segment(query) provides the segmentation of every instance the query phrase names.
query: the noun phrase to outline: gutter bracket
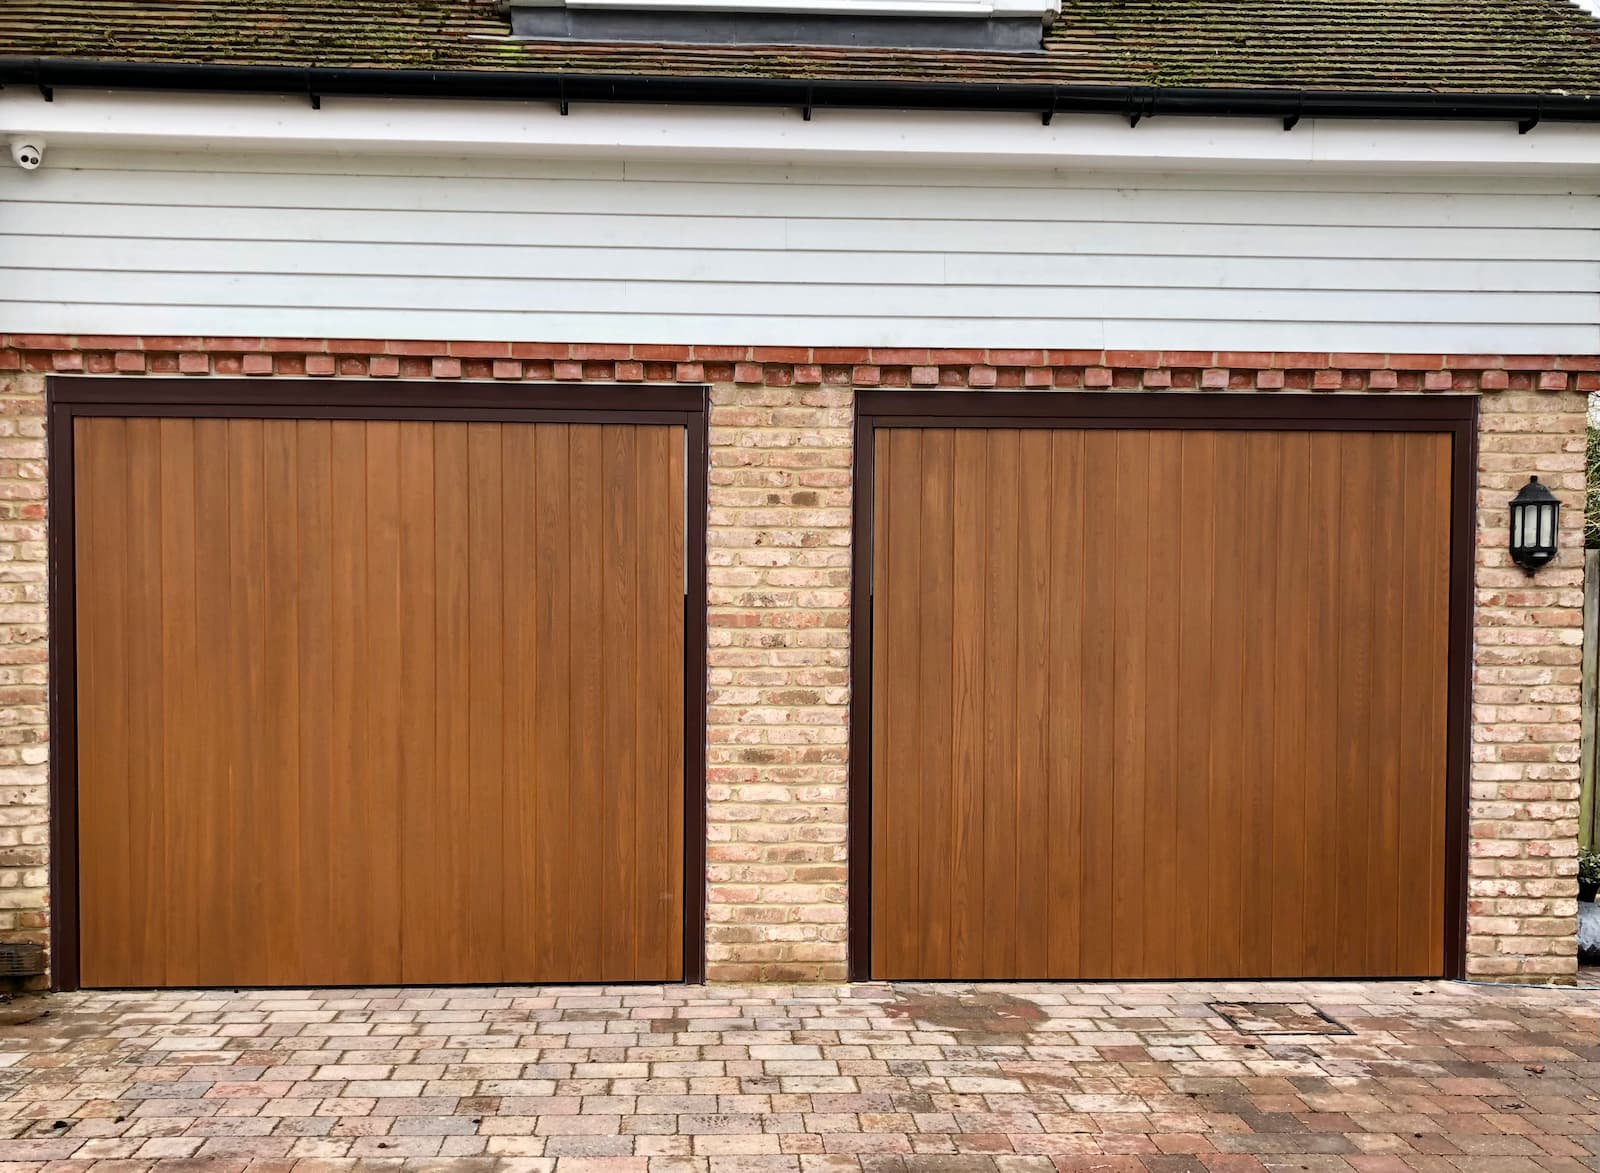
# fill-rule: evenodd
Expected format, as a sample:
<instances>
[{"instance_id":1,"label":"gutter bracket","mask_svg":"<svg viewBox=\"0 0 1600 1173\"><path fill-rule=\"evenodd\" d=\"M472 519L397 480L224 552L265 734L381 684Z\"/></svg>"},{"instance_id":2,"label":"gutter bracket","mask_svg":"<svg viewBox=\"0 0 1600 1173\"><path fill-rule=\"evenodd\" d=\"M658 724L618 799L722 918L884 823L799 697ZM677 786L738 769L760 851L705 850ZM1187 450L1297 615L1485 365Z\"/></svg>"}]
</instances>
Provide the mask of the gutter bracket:
<instances>
[{"instance_id":1,"label":"gutter bracket","mask_svg":"<svg viewBox=\"0 0 1600 1173\"><path fill-rule=\"evenodd\" d=\"M54 88L41 82L37 87L41 95L46 102L53 102L54 98Z\"/></svg>"},{"instance_id":2,"label":"gutter bracket","mask_svg":"<svg viewBox=\"0 0 1600 1173\"><path fill-rule=\"evenodd\" d=\"M802 109L802 119L806 122L811 122L814 108L814 86L807 85L805 100Z\"/></svg>"},{"instance_id":3,"label":"gutter bracket","mask_svg":"<svg viewBox=\"0 0 1600 1173\"><path fill-rule=\"evenodd\" d=\"M1296 106L1294 113L1283 118L1282 123L1284 132L1292 131L1301 120L1303 108L1303 95L1297 95Z\"/></svg>"},{"instance_id":4,"label":"gutter bracket","mask_svg":"<svg viewBox=\"0 0 1600 1173\"><path fill-rule=\"evenodd\" d=\"M1050 92L1050 102L1048 107L1042 112L1041 118L1043 126L1050 126L1057 111L1058 92L1055 87L1051 87Z\"/></svg>"},{"instance_id":5,"label":"gutter bracket","mask_svg":"<svg viewBox=\"0 0 1600 1173\"><path fill-rule=\"evenodd\" d=\"M311 109L316 110L321 110L321 95L315 90L313 75L309 69L305 74L305 90Z\"/></svg>"},{"instance_id":6,"label":"gutter bracket","mask_svg":"<svg viewBox=\"0 0 1600 1173\"><path fill-rule=\"evenodd\" d=\"M558 111L560 115L564 117L569 115L570 107L566 91L566 79L563 77L558 80Z\"/></svg>"},{"instance_id":7,"label":"gutter bracket","mask_svg":"<svg viewBox=\"0 0 1600 1173\"><path fill-rule=\"evenodd\" d=\"M1128 116L1130 128L1136 128L1142 119L1154 116L1154 98L1152 92L1148 89L1140 89L1130 95L1129 102Z\"/></svg>"},{"instance_id":8,"label":"gutter bracket","mask_svg":"<svg viewBox=\"0 0 1600 1173\"><path fill-rule=\"evenodd\" d=\"M1536 107L1531 117L1526 118L1518 122L1518 131L1519 135L1525 135L1535 128L1541 120L1542 112L1542 106Z\"/></svg>"}]
</instances>

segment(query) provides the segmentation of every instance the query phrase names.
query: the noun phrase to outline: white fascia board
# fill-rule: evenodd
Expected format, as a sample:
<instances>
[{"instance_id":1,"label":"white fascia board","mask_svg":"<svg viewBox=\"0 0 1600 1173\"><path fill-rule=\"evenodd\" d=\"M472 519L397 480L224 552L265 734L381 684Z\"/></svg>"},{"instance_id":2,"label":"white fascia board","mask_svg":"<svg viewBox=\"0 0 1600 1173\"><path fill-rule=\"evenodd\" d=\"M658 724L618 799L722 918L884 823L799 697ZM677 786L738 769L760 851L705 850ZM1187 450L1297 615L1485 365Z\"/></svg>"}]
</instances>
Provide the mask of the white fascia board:
<instances>
[{"instance_id":1,"label":"white fascia board","mask_svg":"<svg viewBox=\"0 0 1600 1173\"><path fill-rule=\"evenodd\" d=\"M317 111L303 97L56 89L53 102L15 86L0 93L0 135L38 134L48 145L210 151L329 152L567 158L695 159L942 166L1303 169L1484 172L1515 174L1600 173L1600 125L1545 122L1524 135L1510 122L1304 120L1289 132L1273 119L1157 117L1132 126L1119 117L1058 114L1048 127L1033 113L817 110L807 122L798 109L577 103L562 117L553 104L326 97Z\"/></svg>"}]
</instances>

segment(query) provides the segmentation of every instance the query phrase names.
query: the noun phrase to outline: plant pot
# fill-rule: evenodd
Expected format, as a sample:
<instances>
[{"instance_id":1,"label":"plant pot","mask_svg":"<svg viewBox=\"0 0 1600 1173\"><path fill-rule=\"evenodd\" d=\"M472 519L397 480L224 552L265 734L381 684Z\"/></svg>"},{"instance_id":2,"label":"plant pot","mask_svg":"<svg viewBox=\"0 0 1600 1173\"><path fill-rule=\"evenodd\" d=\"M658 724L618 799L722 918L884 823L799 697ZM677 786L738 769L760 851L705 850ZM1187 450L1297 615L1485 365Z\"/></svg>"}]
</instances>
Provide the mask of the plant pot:
<instances>
[{"instance_id":1,"label":"plant pot","mask_svg":"<svg viewBox=\"0 0 1600 1173\"><path fill-rule=\"evenodd\" d=\"M1594 902L1597 894L1600 890L1600 880L1587 881L1579 879L1579 893L1578 898L1580 902Z\"/></svg>"}]
</instances>

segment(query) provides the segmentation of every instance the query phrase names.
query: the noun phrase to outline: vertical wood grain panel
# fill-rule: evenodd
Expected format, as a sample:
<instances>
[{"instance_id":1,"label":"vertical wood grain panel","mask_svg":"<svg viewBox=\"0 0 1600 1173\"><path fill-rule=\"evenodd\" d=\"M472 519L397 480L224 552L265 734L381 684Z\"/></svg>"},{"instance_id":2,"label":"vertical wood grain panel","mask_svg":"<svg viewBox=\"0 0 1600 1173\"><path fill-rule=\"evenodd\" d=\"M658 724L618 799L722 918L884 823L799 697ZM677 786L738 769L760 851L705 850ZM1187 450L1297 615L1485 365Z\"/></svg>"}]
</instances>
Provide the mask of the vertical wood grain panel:
<instances>
[{"instance_id":1,"label":"vertical wood grain panel","mask_svg":"<svg viewBox=\"0 0 1600 1173\"><path fill-rule=\"evenodd\" d=\"M267 699L264 666L265 614L265 546L266 510L263 463L264 422L236 418L227 422L228 561L230 602L225 649L229 670L225 672L226 728L230 746L225 793L232 850L226 853L222 887L232 897L222 935L231 961L253 972L270 973L271 957L262 928L271 918L270 879L274 870L269 836L258 833L272 817L269 789L274 783L266 756L268 733L258 718Z\"/></svg>"},{"instance_id":2,"label":"vertical wood grain panel","mask_svg":"<svg viewBox=\"0 0 1600 1173\"><path fill-rule=\"evenodd\" d=\"M950 877L960 879L952 884L951 957L949 977L981 977L985 942L983 922L984 897L983 786L984 752L984 667L987 654L984 602L986 566L987 468L988 446L983 432L962 428L954 435L953 492L954 565L961 570L954 577L952 596L952 844ZM879 593L900 588L887 578L877 584Z\"/></svg>"},{"instance_id":3,"label":"vertical wood grain panel","mask_svg":"<svg viewBox=\"0 0 1600 1173\"><path fill-rule=\"evenodd\" d=\"M978 826L982 828L984 926L981 976L1001 976L1015 972L1017 925L1017 807L1018 795L1017 632L1019 471L1019 432L1007 428L988 432L985 592L984 709L982 800ZM909 625L917 629L915 611Z\"/></svg>"},{"instance_id":4,"label":"vertical wood grain panel","mask_svg":"<svg viewBox=\"0 0 1600 1173\"><path fill-rule=\"evenodd\" d=\"M1374 559L1372 621L1374 666L1371 705L1372 753L1369 768L1373 791L1372 822L1367 836L1369 889L1365 949L1368 967L1375 972L1403 972L1398 966L1401 909L1405 901L1399 887L1401 765L1410 739L1404 727L1411 717L1402 707L1406 662L1413 654L1405 627L1406 579L1417 576L1419 569L1409 565L1403 546L1409 486L1404 483L1406 437L1396 434L1374 436L1373 490L1375 510L1370 536ZM1400 661L1387 671L1385 661L1392 663L1397 653Z\"/></svg>"},{"instance_id":5,"label":"vertical wood grain panel","mask_svg":"<svg viewBox=\"0 0 1600 1173\"><path fill-rule=\"evenodd\" d=\"M195 427L196 640L198 649L196 691L203 698L204 710L194 716L182 715L184 739L179 743L194 767L187 774L182 803L193 823L194 871L203 878L198 900L197 936L199 947L192 979L197 986L218 984L227 981L227 960L231 955L232 891L226 880L235 832L228 808L228 778L233 756L228 704L231 691L227 657L230 592L215 589L215 584L231 582L228 471L228 420L197 420ZM86 876L79 900L86 910L96 899ZM96 726L80 720L80 743ZM78 570L81 610L85 567L80 559ZM88 951L85 947L85 982L89 984ZM107 977L103 984L118 984Z\"/></svg>"},{"instance_id":6,"label":"vertical wood grain panel","mask_svg":"<svg viewBox=\"0 0 1600 1173\"><path fill-rule=\"evenodd\" d=\"M503 900L504 682L503 601L505 586L502 558L502 425L488 423L467 424L468 553L467 558L467 650L469 666L467 761L468 776L467 853L467 899L471 914L467 965L471 971L495 974L494 980L504 980ZM590 738L601 736L600 713L594 712ZM598 542L599 529L591 533L591 541Z\"/></svg>"},{"instance_id":7,"label":"vertical wood grain panel","mask_svg":"<svg viewBox=\"0 0 1600 1173\"><path fill-rule=\"evenodd\" d=\"M1338 697L1336 708L1336 815L1332 823L1337 839L1336 868L1328 885L1335 910L1330 927L1339 964L1363 972L1369 963L1364 925L1369 909L1369 841L1373 831L1373 756L1380 750L1372 744L1374 555L1372 545L1375 453L1369 439L1347 433L1340 437L1341 510L1339 517L1341 558L1336 571L1339 590L1336 603L1340 613Z\"/></svg>"},{"instance_id":8,"label":"vertical wood grain panel","mask_svg":"<svg viewBox=\"0 0 1600 1173\"><path fill-rule=\"evenodd\" d=\"M334 632L333 559L330 540L333 509L332 430L329 421L308 420L295 423L297 495L299 622L296 644L300 679L298 725L299 733L300 821L297 836L304 867L300 880L300 924L332 926L335 900L331 867L335 829L332 696L333 668L330 652ZM303 932L300 950L306 973L332 972L341 943L328 932Z\"/></svg>"},{"instance_id":9,"label":"vertical wood grain panel","mask_svg":"<svg viewBox=\"0 0 1600 1173\"><path fill-rule=\"evenodd\" d=\"M1050 589L1047 642L1049 653L1048 801L1051 850L1048 865L1049 913L1045 927L1048 943L1046 973L1080 973L1083 877L1080 844L1083 828L1084 677L1083 660L1085 551L1084 547L1085 433L1059 431L1051 433L1048 499L1051 506L1048 536Z\"/></svg>"},{"instance_id":10,"label":"vertical wood grain panel","mask_svg":"<svg viewBox=\"0 0 1600 1173\"><path fill-rule=\"evenodd\" d=\"M364 685L368 641L367 434L362 423L335 420L330 426L331 509L325 542L330 556L331 638L329 646L331 735L328 781L328 886L331 902L328 936L333 942L325 962L340 984L360 982L365 974L380 971L387 959L373 946L376 910L369 886L374 867L374 847L365 832L367 810L362 800L370 784L369 759L358 737L368 728L368 696Z\"/></svg>"},{"instance_id":11,"label":"vertical wood grain panel","mask_svg":"<svg viewBox=\"0 0 1600 1173\"><path fill-rule=\"evenodd\" d=\"M1149 436L1149 488L1145 548L1148 570L1145 615L1143 726L1145 772L1140 909L1145 924L1141 972L1151 977L1175 974L1178 922L1189 914L1176 895L1186 888L1186 873L1179 871L1180 838L1190 832L1175 818L1182 781L1178 755L1179 721L1179 679L1174 667L1179 640L1181 605L1186 585L1180 574L1180 502L1184 433L1158 430Z\"/></svg>"},{"instance_id":12,"label":"vertical wood grain panel","mask_svg":"<svg viewBox=\"0 0 1600 1173\"><path fill-rule=\"evenodd\" d=\"M1014 972L1040 973L1047 971L1049 946L1050 808L1049 698L1050 512L1054 496L1034 490L1024 477L1024 470L1036 470L1045 487L1054 479L1050 432L1034 429L1021 432L1017 476L1019 487L1017 534L1018 574L1016 608L1017 783L1015 871L1016 897L1016 935Z\"/></svg>"},{"instance_id":13,"label":"vertical wood grain panel","mask_svg":"<svg viewBox=\"0 0 1600 1173\"><path fill-rule=\"evenodd\" d=\"M1129 431L1115 435L1116 478L1103 483L1112 494L1105 510L1114 526L1107 548L1113 550L1118 567L1117 588L1111 610L1112 660L1111 795L1110 923L1112 932L1111 972L1143 977L1145 911L1145 727L1147 700L1146 654L1149 640L1148 591L1151 574L1148 523L1150 508L1149 432Z\"/></svg>"},{"instance_id":14,"label":"vertical wood grain panel","mask_svg":"<svg viewBox=\"0 0 1600 1173\"><path fill-rule=\"evenodd\" d=\"M401 928L401 970L404 980L422 982L448 979L454 960L467 955L469 922L461 913L467 897L461 882L462 848L451 829L462 826L468 814L458 789L441 788L440 753L460 744L449 735L445 714L453 719L458 706L439 704L442 665L452 671L465 644L453 622L457 615L459 595L454 576L464 563L458 544L466 540L462 516L437 513L443 491L436 482L436 448L463 432L460 427L408 421L400 425L400 527L399 556L401 595L399 794L400 840L403 860L402 891L406 911ZM412 861L434 860L435 869L423 869ZM464 500L459 491L445 502ZM433 590L415 589L419 584L433 584Z\"/></svg>"},{"instance_id":15,"label":"vertical wood grain panel","mask_svg":"<svg viewBox=\"0 0 1600 1173\"><path fill-rule=\"evenodd\" d=\"M1085 977L1106 977L1115 972L1115 951L1118 926L1114 924L1116 824L1116 635L1114 624L1122 582L1122 536L1117 532L1114 505L1119 466L1118 435L1113 432L1085 433L1082 594L1082 711L1081 798L1082 821L1078 855L1081 880L1080 953L1082 971Z\"/></svg>"},{"instance_id":16,"label":"vertical wood grain panel","mask_svg":"<svg viewBox=\"0 0 1600 1173\"><path fill-rule=\"evenodd\" d=\"M946 428L922 432L922 474L919 525L921 547L919 608L924 652L920 659L918 685L923 720L920 744L920 789L908 809L917 822L919 872L917 881L921 931L916 943L918 971L945 972L951 964L952 886L948 883L954 842L952 782L953 768L951 731L953 582L959 570L955 561L953 498L954 433Z\"/></svg>"},{"instance_id":17,"label":"vertical wood grain panel","mask_svg":"<svg viewBox=\"0 0 1600 1173\"><path fill-rule=\"evenodd\" d=\"M538 788L535 805L536 880L538 897L536 924L542 967L552 972L577 973L572 923L564 911L585 896L568 864L568 828L574 824L568 779L573 705L568 686L573 650L570 620L571 585L568 574L571 520L568 502L571 428L552 424L536 433L535 572L540 585L535 637L536 652L535 771L549 782Z\"/></svg>"},{"instance_id":18,"label":"vertical wood grain panel","mask_svg":"<svg viewBox=\"0 0 1600 1173\"><path fill-rule=\"evenodd\" d=\"M159 984L166 979L166 938L169 915L164 889L167 869L164 698L166 676L149 670L162 662L163 619L161 431L157 419L127 420L126 551L126 688L128 712L126 769L128 774L127 811L131 950L141 961L141 984Z\"/></svg>"},{"instance_id":19,"label":"vertical wood grain panel","mask_svg":"<svg viewBox=\"0 0 1600 1173\"><path fill-rule=\"evenodd\" d=\"M1306 692L1305 828L1304 841L1305 879L1300 882L1302 898L1294 914L1318 929L1305 934L1301 972L1334 974L1340 955L1332 928L1337 914L1340 825L1339 723L1338 718L1342 609L1339 602L1342 555L1342 434L1329 432L1309 436L1309 496L1307 521L1309 589L1306 598L1309 650L1304 669Z\"/></svg>"},{"instance_id":20,"label":"vertical wood grain panel","mask_svg":"<svg viewBox=\"0 0 1600 1173\"><path fill-rule=\"evenodd\" d=\"M1441 968L1445 678L1448 612L1449 438L1427 433L882 427L875 432L873 974L883 978L1372 976L1438 973Z\"/></svg>"},{"instance_id":21,"label":"vertical wood grain panel","mask_svg":"<svg viewBox=\"0 0 1600 1173\"><path fill-rule=\"evenodd\" d=\"M362 528L366 546L365 595L359 604L365 609L361 660L352 677L363 696L364 785L350 796L352 813L359 812L359 820L351 825L351 838L359 838L366 868L361 891L367 914L363 927L370 973L402 972L403 909L393 895L402 890L400 847L400 730L397 715L401 710L401 596L407 588L401 580L399 422L352 423L365 434L365 511Z\"/></svg>"},{"instance_id":22,"label":"vertical wood grain panel","mask_svg":"<svg viewBox=\"0 0 1600 1173\"><path fill-rule=\"evenodd\" d=\"M300 587L297 435L293 422L269 421L262 427L263 585L262 649L263 695L260 714L266 775L262 780L263 821L255 831L275 847L263 862L268 913L260 928L267 954L267 973L272 984L292 984L305 972L302 925L298 916L307 864L299 835L303 784L300 772L300 660L298 643Z\"/></svg>"},{"instance_id":23,"label":"vertical wood grain panel","mask_svg":"<svg viewBox=\"0 0 1600 1173\"><path fill-rule=\"evenodd\" d=\"M1218 434L1214 477L1217 512L1214 534L1217 545L1212 568L1212 641L1208 690L1210 697L1210 753L1208 763L1207 813L1210 859L1205 868L1208 898L1207 973L1247 973L1242 964L1243 870L1241 831L1244 801L1245 733L1244 693L1245 687L1244 638L1252 582L1247 581L1241 561L1240 543L1246 540L1241 514L1251 486L1243 473L1248 434L1228 432Z\"/></svg>"},{"instance_id":24,"label":"vertical wood grain panel","mask_svg":"<svg viewBox=\"0 0 1600 1173\"><path fill-rule=\"evenodd\" d=\"M397 422L348 420L84 418L76 426L81 841L82 977L86 985L286 985L674 979L682 974L685 522L684 428L671 426Z\"/></svg>"},{"instance_id":25,"label":"vertical wood grain panel","mask_svg":"<svg viewBox=\"0 0 1600 1173\"><path fill-rule=\"evenodd\" d=\"M444 948L454 949L456 957L470 957L480 930L479 909L471 903L473 890L472 837L450 834L452 828L471 827L472 807L470 706L472 686L471 629L471 525L468 427L461 423L434 424L433 509L434 575L432 604L434 612L434 697L457 697L456 703L435 705L432 809L417 812L431 824L422 834L442 868L431 909L433 926L445 918L453 922L442 934L439 945L428 945L422 924L407 936L420 952L406 968L409 980L428 981L436 966L447 972L457 963L444 962Z\"/></svg>"},{"instance_id":26,"label":"vertical wood grain panel","mask_svg":"<svg viewBox=\"0 0 1600 1173\"><path fill-rule=\"evenodd\" d=\"M680 976L683 945L683 710L685 702L682 671L685 564L685 454L680 432L663 428L637 428L637 587L639 596L636 713L638 782L632 821L638 871L634 923L638 943L635 976L643 981Z\"/></svg>"},{"instance_id":27,"label":"vertical wood grain panel","mask_svg":"<svg viewBox=\"0 0 1600 1173\"><path fill-rule=\"evenodd\" d=\"M1276 976L1304 973L1305 936L1316 926L1305 901L1318 890L1309 880L1306 863L1307 699L1311 674L1317 670L1310 657L1310 627L1312 622L1310 568L1316 535L1309 523L1311 454L1309 433L1290 433L1283 437L1280 469L1270 523L1278 538L1273 547L1275 587L1271 620L1275 659L1270 775L1272 870L1265 891L1271 895L1262 913L1270 928L1270 973Z\"/></svg>"},{"instance_id":28,"label":"vertical wood grain panel","mask_svg":"<svg viewBox=\"0 0 1600 1173\"><path fill-rule=\"evenodd\" d=\"M93 567L92 578L79 571L78 636L79 726L92 734L79 737L79 849L85 896L80 899L84 982L105 983L146 972L150 962L135 956L133 937L133 894L125 878L130 872L127 672L126 621L127 547L127 423L122 420L79 420L76 425L77 506L75 512L76 555L80 567Z\"/></svg>"},{"instance_id":29,"label":"vertical wood grain panel","mask_svg":"<svg viewBox=\"0 0 1600 1173\"><path fill-rule=\"evenodd\" d=\"M192 985L198 980L200 893L209 880L198 867L201 845L196 839L196 823L187 805L199 778L190 733L197 722L209 720L209 699L198 689L199 651L196 622L198 580L196 570L195 423L189 419L160 420L161 571L160 676L163 692L160 771L165 800L163 833L166 865L163 883L168 898L163 981L177 986Z\"/></svg>"},{"instance_id":30,"label":"vertical wood grain panel","mask_svg":"<svg viewBox=\"0 0 1600 1173\"><path fill-rule=\"evenodd\" d=\"M1211 914L1210 889L1213 852L1209 815L1213 731L1210 718L1213 677L1216 539L1218 503L1216 479L1218 436L1197 431L1183 433L1179 499L1175 508L1181 522L1175 554L1177 570L1184 587L1180 600L1175 665L1178 688L1175 822L1172 831L1184 895L1174 928L1174 976L1198 977L1212 972L1209 956Z\"/></svg>"},{"instance_id":31,"label":"vertical wood grain panel","mask_svg":"<svg viewBox=\"0 0 1600 1173\"><path fill-rule=\"evenodd\" d=\"M602 435L598 426L583 424L571 426L568 488L571 512L568 553L571 581L569 612L571 650L569 677L571 694L567 781L571 827L589 828L591 850L570 852L569 860L576 897L570 910L575 976L580 980L596 980L601 973L606 911L596 897L604 892L602 772L603 762L598 730L603 729L604 684L602 674L603 564L601 547L595 538L603 526Z\"/></svg>"},{"instance_id":32,"label":"vertical wood grain panel","mask_svg":"<svg viewBox=\"0 0 1600 1173\"><path fill-rule=\"evenodd\" d=\"M1285 436L1275 433L1243 433L1242 492L1234 499L1241 523L1237 529L1239 545L1234 555L1244 574L1234 609L1243 613L1242 648L1242 694L1240 843L1239 970L1251 973L1272 972L1272 903L1268 896L1275 881L1276 845L1272 839L1275 780L1274 746L1280 702L1278 675L1285 666L1276 642L1277 553L1304 540L1300 533L1280 531L1276 526L1282 474L1281 457Z\"/></svg>"},{"instance_id":33,"label":"vertical wood grain panel","mask_svg":"<svg viewBox=\"0 0 1600 1173\"><path fill-rule=\"evenodd\" d=\"M890 689L896 694L882 728L884 764L888 774L913 780L913 787L885 794L886 802L880 813L885 837L905 866L884 877L889 883L880 897L894 915L885 922L889 937L884 946L896 957L914 953L923 924L917 879L920 865L918 803L922 780L920 766L923 728L920 689L895 689L894 682L919 678L918 606L915 595L920 578L921 433L905 429L884 435L888 446L884 511L886 537L885 574L891 580L905 585L904 596L883 598L885 628L892 632L890 654L881 666Z\"/></svg>"},{"instance_id":34,"label":"vertical wood grain panel","mask_svg":"<svg viewBox=\"0 0 1600 1173\"><path fill-rule=\"evenodd\" d=\"M603 431L602 477L604 488L602 522L599 531L603 544L602 632L601 645L604 670L602 736L602 902L610 913L605 923L601 963L602 972L634 972L639 927L634 921L638 872L634 847L637 754L633 734L637 702L638 672L637 649L637 551L634 539L638 494L634 428L621 426Z\"/></svg>"},{"instance_id":35,"label":"vertical wood grain panel","mask_svg":"<svg viewBox=\"0 0 1600 1173\"><path fill-rule=\"evenodd\" d=\"M510 427L503 432L502 478L504 495L502 514L503 569L507 585L504 600L504 692L505 722L503 751L504 803L499 849L502 857L502 930L505 950L503 970L507 974L539 973L539 861L537 787L532 784L537 768L537 713L540 700L537 641L539 597L536 546L537 495L536 490L537 447L534 429Z\"/></svg>"}]
</instances>

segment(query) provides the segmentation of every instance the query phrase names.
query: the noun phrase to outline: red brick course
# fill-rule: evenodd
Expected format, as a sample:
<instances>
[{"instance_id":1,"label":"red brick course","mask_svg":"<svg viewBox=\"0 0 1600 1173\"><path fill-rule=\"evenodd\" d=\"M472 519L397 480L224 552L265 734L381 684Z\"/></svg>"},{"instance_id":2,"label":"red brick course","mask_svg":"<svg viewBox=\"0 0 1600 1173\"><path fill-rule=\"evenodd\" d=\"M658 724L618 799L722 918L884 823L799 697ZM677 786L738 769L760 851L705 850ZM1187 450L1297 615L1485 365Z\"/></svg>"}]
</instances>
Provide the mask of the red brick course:
<instances>
[{"instance_id":1,"label":"red brick course","mask_svg":"<svg viewBox=\"0 0 1600 1173\"><path fill-rule=\"evenodd\" d=\"M896 387L1092 388L1437 391L1600 389L1600 357L1377 354L1290 352L749 347L592 344L107 336L11 335L0 337L0 370L118 374L252 375L614 381L664 381L778 385L811 384Z\"/></svg>"}]
</instances>

